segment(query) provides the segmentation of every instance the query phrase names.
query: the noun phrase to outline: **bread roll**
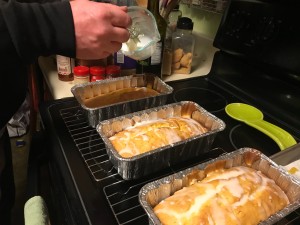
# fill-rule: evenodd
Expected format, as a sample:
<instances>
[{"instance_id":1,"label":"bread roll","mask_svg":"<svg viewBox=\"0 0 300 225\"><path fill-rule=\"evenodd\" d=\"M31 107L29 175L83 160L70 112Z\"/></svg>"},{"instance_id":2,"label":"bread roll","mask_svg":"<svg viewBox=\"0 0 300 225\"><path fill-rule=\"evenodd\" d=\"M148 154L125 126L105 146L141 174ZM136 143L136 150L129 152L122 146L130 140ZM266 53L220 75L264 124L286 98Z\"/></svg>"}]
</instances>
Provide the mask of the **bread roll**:
<instances>
[{"instance_id":1,"label":"bread roll","mask_svg":"<svg viewBox=\"0 0 300 225\"><path fill-rule=\"evenodd\" d=\"M179 141L184 140L193 136L201 134L207 131L207 129L199 124L198 122L190 118L173 117L165 119L147 122L138 124L130 128L117 133L109 138L114 147L122 157L128 158L174 143Z\"/></svg>"},{"instance_id":2,"label":"bread roll","mask_svg":"<svg viewBox=\"0 0 300 225\"><path fill-rule=\"evenodd\" d=\"M154 212L160 220L163 225L193 225L197 224L206 225L255 225L266 219L273 214L282 209L290 203L285 193L277 186L273 180L265 176L261 172L248 167L240 166L227 169L219 169L208 172L206 177L202 180L180 190L173 195L160 202L154 209Z\"/></svg>"}]
</instances>

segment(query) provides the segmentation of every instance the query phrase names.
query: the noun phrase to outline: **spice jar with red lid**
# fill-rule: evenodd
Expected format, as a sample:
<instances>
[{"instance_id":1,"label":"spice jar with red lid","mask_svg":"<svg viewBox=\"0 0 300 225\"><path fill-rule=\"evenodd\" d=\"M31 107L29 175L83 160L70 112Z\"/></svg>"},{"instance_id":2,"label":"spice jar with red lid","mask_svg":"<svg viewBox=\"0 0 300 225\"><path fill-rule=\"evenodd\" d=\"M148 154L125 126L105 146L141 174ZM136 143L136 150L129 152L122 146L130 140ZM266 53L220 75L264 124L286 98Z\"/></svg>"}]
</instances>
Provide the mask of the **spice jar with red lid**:
<instances>
[{"instance_id":1,"label":"spice jar with red lid","mask_svg":"<svg viewBox=\"0 0 300 225\"><path fill-rule=\"evenodd\" d=\"M106 67L106 77L109 78L115 78L120 76L121 72L121 67L117 65L110 65Z\"/></svg>"},{"instance_id":2,"label":"spice jar with red lid","mask_svg":"<svg viewBox=\"0 0 300 225\"><path fill-rule=\"evenodd\" d=\"M90 70L91 82L105 79L105 67L101 66L93 66L89 68L91 69Z\"/></svg>"},{"instance_id":3,"label":"spice jar with red lid","mask_svg":"<svg viewBox=\"0 0 300 225\"><path fill-rule=\"evenodd\" d=\"M76 66L73 71L74 73L74 83L77 84L85 83L90 81L90 76L89 67L85 66Z\"/></svg>"}]
</instances>

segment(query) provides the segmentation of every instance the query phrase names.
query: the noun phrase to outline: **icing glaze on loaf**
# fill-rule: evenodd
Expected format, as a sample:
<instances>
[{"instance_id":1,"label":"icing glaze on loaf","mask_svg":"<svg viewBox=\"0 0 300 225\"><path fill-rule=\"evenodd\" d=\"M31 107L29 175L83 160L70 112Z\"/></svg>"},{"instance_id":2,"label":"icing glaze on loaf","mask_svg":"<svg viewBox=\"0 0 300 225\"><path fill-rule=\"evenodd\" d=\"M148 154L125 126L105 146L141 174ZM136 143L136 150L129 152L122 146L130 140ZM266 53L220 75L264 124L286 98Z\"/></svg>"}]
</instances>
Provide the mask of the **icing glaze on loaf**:
<instances>
[{"instance_id":1,"label":"icing glaze on loaf","mask_svg":"<svg viewBox=\"0 0 300 225\"><path fill-rule=\"evenodd\" d=\"M163 225L226 225L255 225L266 219L271 215L284 208L289 202L286 195L274 181L268 178L260 172L248 167L239 166L241 167L233 167L229 169L221 169L208 173L206 178L188 187L185 187L159 203L154 209L154 212L160 220Z\"/></svg>"},{"instance_id":2,"label":"icing glaze on loaf","mask_svg":"<svg viewBox=\"0 0 300 225\"><path fill-rule=\"evenodd\" d=\"M135 156L142 153L146 152L168 145L172 144L179 141L184 140L193 136L201 134L207 131L207 129L199 124L198 122L190 118L173 117L171 118L163 119L154 121L142 122L138 123L134 126L120 132L109 138L115 148L121 156L126 158Z\"/></svg>"}]
</instances>

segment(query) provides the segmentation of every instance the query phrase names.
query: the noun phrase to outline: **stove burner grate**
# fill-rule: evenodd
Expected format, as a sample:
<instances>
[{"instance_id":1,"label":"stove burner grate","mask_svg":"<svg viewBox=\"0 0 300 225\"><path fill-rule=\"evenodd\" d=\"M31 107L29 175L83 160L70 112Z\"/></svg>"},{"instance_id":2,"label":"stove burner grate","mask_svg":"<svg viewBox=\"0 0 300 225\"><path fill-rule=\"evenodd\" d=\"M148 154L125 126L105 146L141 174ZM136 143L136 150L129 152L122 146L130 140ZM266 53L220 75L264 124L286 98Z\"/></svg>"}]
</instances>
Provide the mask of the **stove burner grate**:
<instances>
[{"instance_id":1,"label":"stove burner grate","mask_svg":"<svg viewBox=\"0 0 300 225\"><path fill-rule=\"evenodd\" d=\"M157 174L136 180L127 181L123 180L111 163L106 152L105 146L95 128L90 127L83 111L79 105L74 107L65 108L60 110L60 114L76 146L92 177L101 191L103 191L106 198L118 225L132 225L149 224L148 217L139 202L138 193L142 186L149 182L179 171L214 158L222 154L226 153L223 149L217 148L202 156L201 160L197 159L184 165L180 165L176 167L169 168ZM278 225L289 225L300 224L300 212L294 212L276 224Z\"/></svg>"}]
</instances>

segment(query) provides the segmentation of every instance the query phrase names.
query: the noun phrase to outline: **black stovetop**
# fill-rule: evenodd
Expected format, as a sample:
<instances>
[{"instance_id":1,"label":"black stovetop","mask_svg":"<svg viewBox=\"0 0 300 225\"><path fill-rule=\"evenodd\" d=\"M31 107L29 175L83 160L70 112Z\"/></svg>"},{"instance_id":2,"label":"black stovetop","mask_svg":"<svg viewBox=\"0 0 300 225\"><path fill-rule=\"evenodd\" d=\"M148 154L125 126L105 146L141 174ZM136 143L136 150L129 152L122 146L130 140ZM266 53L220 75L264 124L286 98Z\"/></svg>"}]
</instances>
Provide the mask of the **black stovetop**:
<instances>
[{"instance_id":1,"label":"black stovetop","mask_svg":"<svg viewBox=\"0 0 300 225\"><path fill-rule=\"evenodd\" d=\"M243 147L251 147L263 150L265 154L269 156L279 151L279 147L270 138L251 127L245 124L232 119L226 114L225 109L227 104L236 102L247 103L260 109L264 114L264 120L276 124L293 135L298 143L300 136L300 96L299 87L294 83L282 80L282 78L274 76L270 76L267 72L262 71L246 62L223 52L217 52L214 57L212 68L209 74L203 77L168 83L174 88L174 92L169 101L175 101L190 100L196 102L203 107L221 119L226 123L226 129L223 134L218 136L214 146L223 148L227 151Z\"/></svg>"},{"instance_id":2,"label":"black stovetop","mask_svg":"<svg viewBox=\"0 0 300 225\"><path fill-rule=\"evenodd\" d=\"M290 132L298 142L300 137L298 122L293 115L300 115L299 108L300 104L292 105L292 112L287 107L293 102L300 103L300 98L296 86L279 80L275 77L270 77L265 74L246 67L243 61L234 60L231 56L218 51L215 56L211 72L205 76L190 79L168 82L174 89L173 94L169 96L168 103L185 100L196 102L226 123L226 129L218 134L213 144L212 151L188 162L167 169L138 180L126 181L119 176L108 159L104 144L94 128L90 127L81 108L74 98L47 102L41 105L40 110L43 123L50 139L52 156L50 162L50 168L55 183L54 188L55 198L60 198L64 209L69 214L60 216L69 220L66 224L89 224L110 224L126 224L133 225L147 224L148 220L147 216L138 202L138 192L142 186L148 182L162 177L183 169L216 157L222 154L243 147L251 147L257 149L270 156L280 151L275 142L264 134L240 122L231 119L225 112L225 105L234 102L244 102L255 106L261 109L265 115L265 120L273 123ZM287 221L296 219L294 223L286 223L286 218L282 224L296 224L300 222L298 213L292 213ZM275 92L269 93L269 89L273 90L270 86L281 87ZM286 102L283 96L292 96L291 102ZM63 210L57 209L56 217ZM246 71L242 73L238 69L242 69ZM267 92L262 94L263 89Z\"/></svg>"},{"instance_id":3,"label":"black stovetop","mask_svg":"<svg viewBox=\"0 0 300 225\"><path fill-rule=\"evenodd\" d=\"M270 156L280 151L275 142L264 134L240 122L234 120L225 113L225 105L234 102L241 102L250 104L258 108L264 113L266 121L273 123L289 132L299 143L300 137L300 68L299 64L300 50L300 28L298 14L300 2L296 0L275 1L259 0L230 0L214 41L214 46L221 50L215 53L211 70L208 75L195 78L169 82L174 89L174 93L168 98L168 103L176 101L189 100L195 102L225 122L226 126L225 130L217 134L210 152L183 164L174 166L160 172L137 180L125 181L117 173L108 159L104 144L94 128L90 127L81 108L73 98L43 103L40 108L41 118L48 136L51 155L49 166L52 182L52 198L55 209L52 213L53 224L71 224L116 225L120 224L133 225L148 224L148 219L138 200L138 193L141 187L148 182L216 157L221 154L245 147L251 147L261 151L266 155ZM300 224L300 212L294 212L278 223L282 225Z\"/></svg>"}]
</instances>

